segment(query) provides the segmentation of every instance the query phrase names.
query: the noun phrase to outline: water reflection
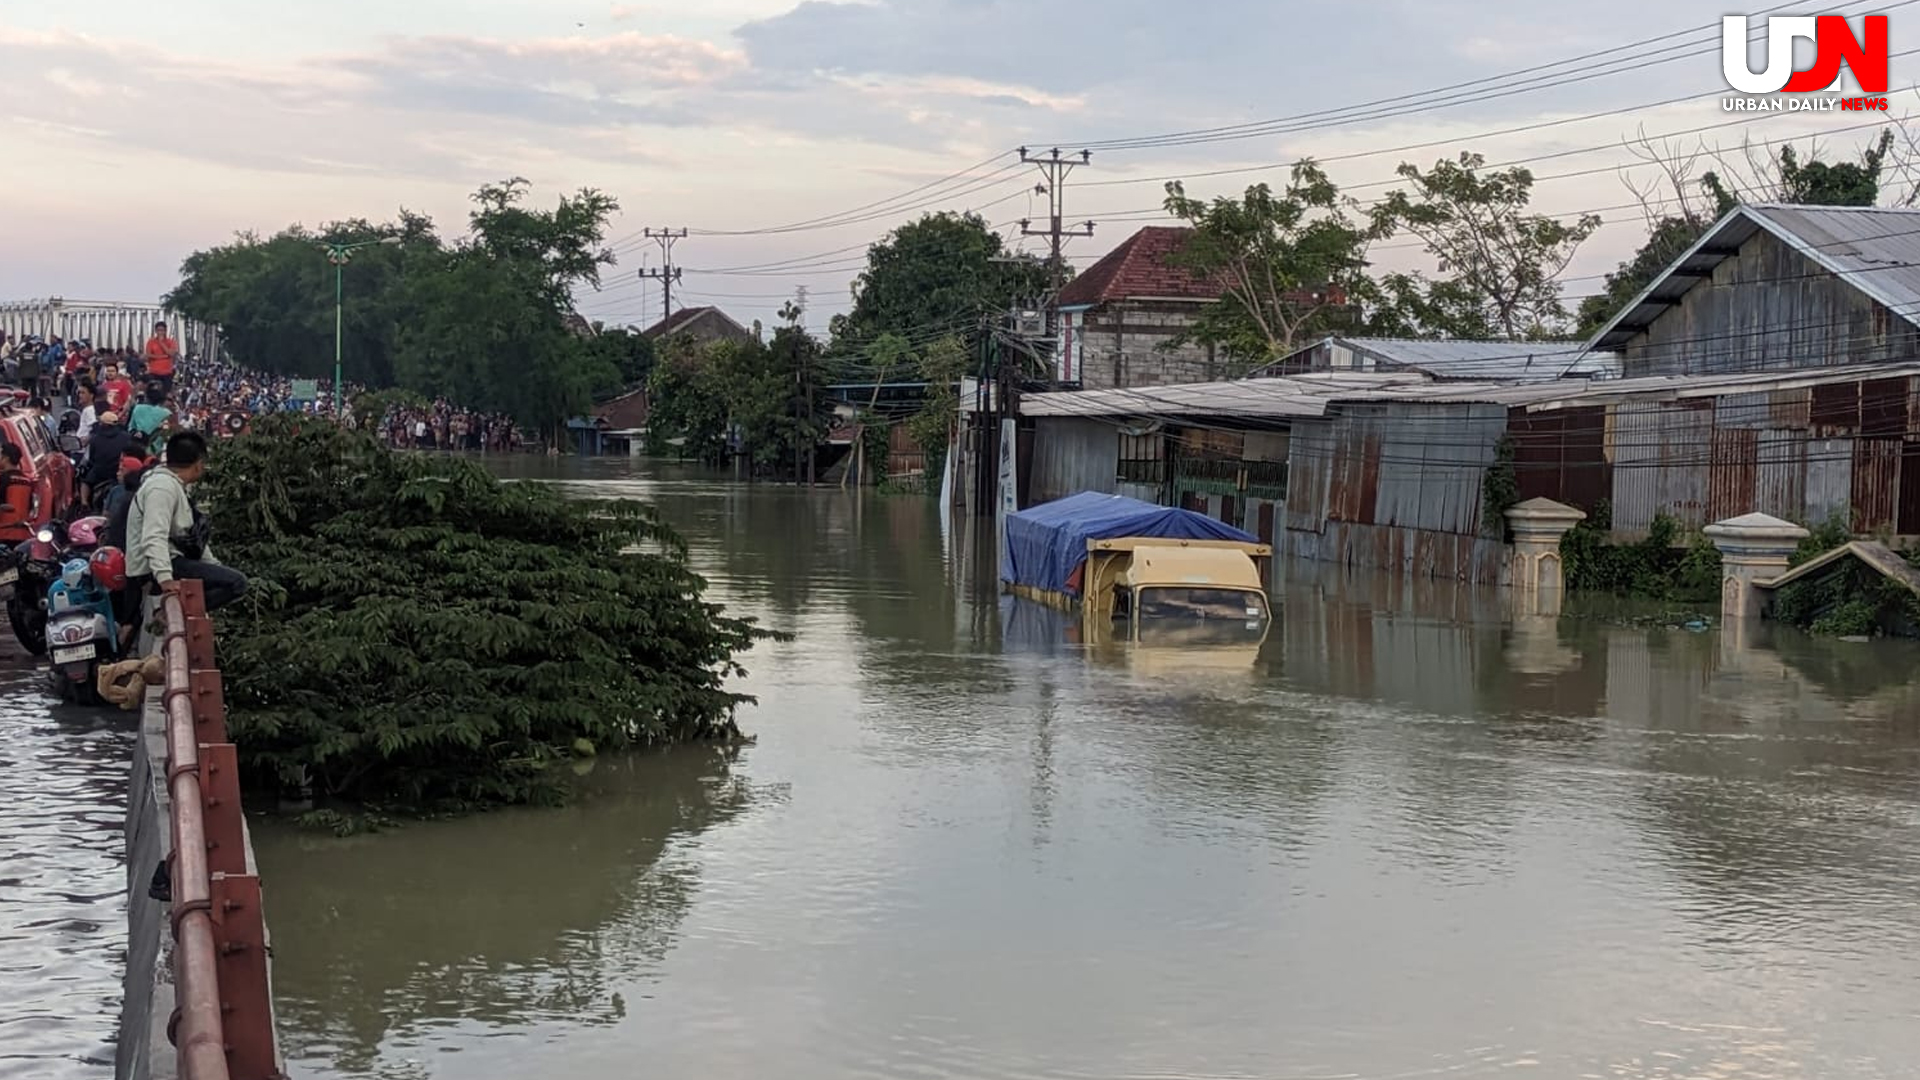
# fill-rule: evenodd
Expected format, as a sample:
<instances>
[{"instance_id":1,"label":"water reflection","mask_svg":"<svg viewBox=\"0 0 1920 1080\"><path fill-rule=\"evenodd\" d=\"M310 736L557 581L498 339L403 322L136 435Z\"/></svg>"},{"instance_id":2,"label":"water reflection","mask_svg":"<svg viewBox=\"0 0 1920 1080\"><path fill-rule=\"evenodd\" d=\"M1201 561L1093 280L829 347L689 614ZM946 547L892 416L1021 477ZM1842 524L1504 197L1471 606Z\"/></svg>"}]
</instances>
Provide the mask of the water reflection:
<instances>
[{"instance_id":1,"label":"water reflection","mask_svg":"<svg viewBox=\"0 0 1920 1080\"><path fill-rule=\"evenodd\" d=\"M684 470L567 463L584 491L650 497L689 537L718 598L799 635L755 650L745 688L762 699L742 722L762 737L739 769L781 798L756 798L723 827L568 849L567 829L626 837L629 791L564 812L568 828L484 820L421 831L339 848L309 879L344 896L375 883L360 917L389 926L348 965L307 973L295 1015L314 1075L628 1076L637 1066L668 1076L1088 1078L1154 1076L1338 1076L1869 1077L1905 1075L1920 1056L1920 918L1910 900L1920 883L1920 699L1910 646L1867 647L1764 634L1754 643L1584 608L1565 619L1516 618L1497 592L1310 570L1281 585L1271 634L1252 656L1212 666L1191 655L1082 640L1073 617L999 596L990 537L944 524L926 500L735 486ZM509 874L515 930L440 898L499 887L480 870L434 885L442 832L470 830L453 850ZM287 923L275 876L275 923L284 955L325 911ZM536 883L583 899L549 910ZM431 1052L484 1049L442 1067Z\"/></svg>"},{"instance_id":2,"label":"water reflection","mask_svg":"<svg viewBox=\"0 0 1920 1080\"><path fill-rule=\"evenodd\" d=\"M275 989L292 1059L316 1059L347 1074L404 1075L403 1059L447 1030L501 1029L552 1023L585 1028L618 1023L630 1008L617 985L645 977L670 947L699 877L697 865L666 857L670 844L739 815L749 805L750 792L722 752L690 748L663 755L598 761L584 784L587 802L561 811L516 811L413 827L399 834L326 839L269 821L256 825L255 836L276 934Z\"/></svg>"}]
</instances>

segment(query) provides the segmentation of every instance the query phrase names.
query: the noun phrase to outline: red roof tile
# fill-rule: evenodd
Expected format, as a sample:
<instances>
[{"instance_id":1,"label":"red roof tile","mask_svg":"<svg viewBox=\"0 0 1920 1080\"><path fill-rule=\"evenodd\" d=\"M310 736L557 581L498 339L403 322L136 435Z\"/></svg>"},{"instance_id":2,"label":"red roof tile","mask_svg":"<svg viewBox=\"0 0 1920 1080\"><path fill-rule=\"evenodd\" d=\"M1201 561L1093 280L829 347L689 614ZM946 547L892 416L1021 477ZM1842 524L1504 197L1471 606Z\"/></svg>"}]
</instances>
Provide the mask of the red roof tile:
<instances>
[{"instance_id":1,"label":"red roof tile","mask_svg":"<svg viewBox=\"0 0 1920 1080\"><path fill-rule=\"evenodd\" d=\"M1064 286L1057 302L1062 306L1087 306L1122 299L1186 299L1198 301L1217 300L1225 290L1218 280L1210 280L1185 267L1173 265L1169 261L1183 246L1193 230L1181 227L1146 226Z\"/></svg>"}]
</instances>

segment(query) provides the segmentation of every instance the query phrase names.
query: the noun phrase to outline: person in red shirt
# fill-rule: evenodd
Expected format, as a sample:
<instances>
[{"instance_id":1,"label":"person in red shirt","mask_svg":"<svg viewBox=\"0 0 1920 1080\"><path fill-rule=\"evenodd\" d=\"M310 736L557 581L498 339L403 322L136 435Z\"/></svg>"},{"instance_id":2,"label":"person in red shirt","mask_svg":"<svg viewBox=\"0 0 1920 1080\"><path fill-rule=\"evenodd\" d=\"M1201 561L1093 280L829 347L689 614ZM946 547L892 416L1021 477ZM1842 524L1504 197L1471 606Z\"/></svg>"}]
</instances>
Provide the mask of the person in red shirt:
<instances>
[{"instance_id":1,"label":"person in red shirt","mask_svg":"<svg viewBox=\"0 0 1920 1080\"><path fill-rule=\"evenodd\" d=\"M146 375L150 381L159 381L171 393L176 363L179 358L179 347L176 340L168 336L166 323L162 321L155 324L153 334L148 340L145 347Z\"/></svg>"},{"instance_id":2,"label":"person in red shirt","mask_svg":"<svg viewBox=\"0 0 1920 1080\"><path fill-rule=\"evenodd\" d=\"M131 382L121 374L118 365L108 363L103 372L103 379L97 391L104 403L100 412L113 412L125 415L130 411L134 395L134 390Z\"/></svg>"}]
</instances>

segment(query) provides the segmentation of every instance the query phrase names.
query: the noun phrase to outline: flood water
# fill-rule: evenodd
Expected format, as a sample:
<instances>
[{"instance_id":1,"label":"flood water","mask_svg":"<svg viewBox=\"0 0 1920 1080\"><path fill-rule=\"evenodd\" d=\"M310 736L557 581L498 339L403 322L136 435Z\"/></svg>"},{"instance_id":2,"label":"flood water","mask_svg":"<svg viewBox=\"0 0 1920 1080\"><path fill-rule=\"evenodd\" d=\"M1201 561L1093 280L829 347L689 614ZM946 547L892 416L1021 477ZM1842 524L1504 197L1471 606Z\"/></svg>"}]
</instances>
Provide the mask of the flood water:
<instances>
[{"instance_id":1,"label":"flood water","mask_svg":"<svg viewBox=\"0 0 1920 1080\"><path fill-rule=\"evenodd\" d=\"M124 806L135 722L126 714L55 706L32 662L0 624L0 629L0 792L0 1080L59 1080L111 1077L125 947Z\"/></svg>"},{"instance_id":2,"label":"flood water","mask_svg":"<svg viewBox=\"0 0 1920 1080\"><path fill-rule=\"evenodd\" d=\"M1718 635L1589 619L1512 622L1492 594L1310 574L1284 588L1273 634L1258 651L1202 653L1079 647L1052 613L1001 599L972 536L945 536L931 500L727 485L672 466L568 465L584 494L646 497L685 532L717 598L797 637L749 656L753 747L599 761L577 806L557 811L511 811L340 841L261 822L256 831L275 941L275 986L290 1070L296 1077L496 1080L525 1077L1040 1078L1815 1077L1914 1077L1920 1057L1920 691L1914 647L1761 640L1745 648ZM99 736L73 730L74 761Z\"/></svg>"}]
</instances>

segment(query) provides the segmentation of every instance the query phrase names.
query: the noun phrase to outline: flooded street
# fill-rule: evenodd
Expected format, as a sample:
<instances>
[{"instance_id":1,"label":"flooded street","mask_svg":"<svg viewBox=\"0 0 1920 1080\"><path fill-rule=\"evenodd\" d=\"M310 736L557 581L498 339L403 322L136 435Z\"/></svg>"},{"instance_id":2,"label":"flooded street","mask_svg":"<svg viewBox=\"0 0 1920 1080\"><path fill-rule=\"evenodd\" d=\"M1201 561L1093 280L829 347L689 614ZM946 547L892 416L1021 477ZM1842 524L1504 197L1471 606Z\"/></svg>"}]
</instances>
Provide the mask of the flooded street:
<instances>
[{"instance_id":1,"label":"flooded street","mask_svg":"<svg viewBox=\"0 0 1920 1080\"><path fill-rule=\"evenodd\" d=\"M55 706L31 660L0 627L0 772L0 1080L72 1080L111 1077L126 936L123 820L134 720L120 713Z\"/></svg>"},{"instance_id":2,"label":"flooded street","mask_svg":"<svg viewBox=\"0 0 1920 1080\"><path fill-rule=\"evenodd\" d=\"M1284 590L1281 621L1257 656L1154 656L1072 647L1052 613L999 600L991 577L956 574L928 500L726 487L666 468L656 478L612 479L626 464L599 462L589 492L649 497L687 534L720 599L798 637L754 653L746 727L760 738L732 762L705 750L598 763L589 800L567 810L504 813L344 841L261 828L284 1035L296 1075L323 1077L707 1076L1040 1078L1545 1076L1658 1077L1906 1077L1920 1058L1920 700L1910 647L1787 642L1742 653L1712 635L1587 621L1504 625L1494 597L1449 589L1306 580Z\"/></svg>"}]
</instances>

